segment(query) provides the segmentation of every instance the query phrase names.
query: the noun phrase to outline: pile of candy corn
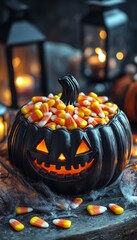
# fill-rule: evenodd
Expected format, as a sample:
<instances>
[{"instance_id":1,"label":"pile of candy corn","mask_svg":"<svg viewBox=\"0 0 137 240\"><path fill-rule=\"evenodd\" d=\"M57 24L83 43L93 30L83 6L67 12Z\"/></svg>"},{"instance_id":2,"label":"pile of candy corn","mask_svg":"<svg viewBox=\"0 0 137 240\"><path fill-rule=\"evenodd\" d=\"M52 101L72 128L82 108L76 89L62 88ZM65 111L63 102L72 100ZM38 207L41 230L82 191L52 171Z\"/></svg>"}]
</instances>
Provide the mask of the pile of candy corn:
<instances>
[{"instance_id":1,"label":"pile of candy corn","mask_svg":"<svg viewBox=\"0 0 137 240\"><path fill-rule=\"evenodd\" d=\"M117 105L108 101L108 97L104 96L99 96L93 92L91 92L87 95L81 92L79 94L75 105L66 105L61 99L61 94L56 95L50 94L46 97L42 96L36 96L32 97L31 101L29 102L20 109L25 118L27 118L30 122L37 123L39 127L48 127L54 130L60 128L65 128L68 130L72 130L78 128L84 129L88 127L93 127L99 124L107 124L113 116L117 113L118 109Z\"/></svg>"}]
</instances>

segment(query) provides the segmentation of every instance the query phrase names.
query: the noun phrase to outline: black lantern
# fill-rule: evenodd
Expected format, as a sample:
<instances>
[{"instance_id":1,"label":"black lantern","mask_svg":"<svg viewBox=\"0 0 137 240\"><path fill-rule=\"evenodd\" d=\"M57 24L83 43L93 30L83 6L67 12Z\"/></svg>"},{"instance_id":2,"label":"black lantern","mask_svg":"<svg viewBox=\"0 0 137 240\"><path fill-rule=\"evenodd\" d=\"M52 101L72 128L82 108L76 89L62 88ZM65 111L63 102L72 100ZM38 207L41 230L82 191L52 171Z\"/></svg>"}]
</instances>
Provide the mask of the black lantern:
<instances>
[{"instance_id":1,"label":"black lantern","mask_svg":"<svg viewBox=\"0 0 137 240\"><path fill-rule=\"evenodd\" d=\"M85 77L92 83L102 82L111 80L111 81L117 77L122 74L123 68L126 61L127 54L126 43L126 33L127 35L126 29L128 18L126 14L114 5L124 2L123 0L98 0L96 1L87 1L88 6L89 4L90 9L89 13L85 16L83 18L81 22L81 33L83 58L82 65L82 72Z\"/></svg>"},{"instance_id":2,"label":"black lantern","mask_svg":"<svg viewBox=\"0 0 137 240\"><path fill-rule=\"evenodd\" d=\"M0 101L8 106L15 108L22 105L30 99L34 95L38 95L47 94L48 90L46 79L46 67L44 49L45 37L33 24L29 22L28 17L28 6L19 2L15 1L9 1L6 5L6 9L8 10L9 14L8 20L2 23L0 27L0 86L1 92L0 97Z\"/></svg>"}]
</instances>

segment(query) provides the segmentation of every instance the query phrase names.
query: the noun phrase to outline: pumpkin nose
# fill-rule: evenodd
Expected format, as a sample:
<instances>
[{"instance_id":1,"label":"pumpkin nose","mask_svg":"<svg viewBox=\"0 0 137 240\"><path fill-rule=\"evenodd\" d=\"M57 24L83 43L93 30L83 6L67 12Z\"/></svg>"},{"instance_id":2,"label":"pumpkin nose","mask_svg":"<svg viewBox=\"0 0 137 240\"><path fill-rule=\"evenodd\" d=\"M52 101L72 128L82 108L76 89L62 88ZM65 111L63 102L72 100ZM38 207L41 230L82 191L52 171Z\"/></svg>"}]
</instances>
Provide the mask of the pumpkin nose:
<instances>
[{"instance_id":1,"label":"pumpkin nose","mask_svg":"<svg viewBox=\"0 0 137 240\"><path fill-rule=\"evenodd\" d=\"M63 161L67 160L66 159L66 158L63 153L61 153L58 158L58 160Z\"/></svg>"}]
</instances>

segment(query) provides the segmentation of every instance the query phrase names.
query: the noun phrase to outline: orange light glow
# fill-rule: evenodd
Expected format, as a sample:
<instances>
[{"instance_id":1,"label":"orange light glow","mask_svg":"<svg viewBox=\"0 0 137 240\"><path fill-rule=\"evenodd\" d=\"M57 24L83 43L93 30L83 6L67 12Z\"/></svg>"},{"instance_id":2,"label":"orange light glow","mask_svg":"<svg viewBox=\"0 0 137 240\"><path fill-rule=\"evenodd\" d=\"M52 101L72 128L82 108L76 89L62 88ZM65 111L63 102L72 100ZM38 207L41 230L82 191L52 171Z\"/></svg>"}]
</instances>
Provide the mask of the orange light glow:
<instances>
[{"instance_id":1,"label":"orange light glow","mask_svg":"<svg viewBox=\"0 0 137 240\"><path fill-rule=\"evenodd\" d=\"M51 163L50 167L45 167L45 163L44 162L40 164L39 165L36 159L34 162L34 164L36 168L40 170L41 169L43 169L49 173L51 172L56 173L59 175L65 174L64 175L70 174L72 175L80 173L85 170L88 170L92 165L94 161L94 159L92 159L91 162L88 163L86 162L84 167L83 167L79 164L78 168L76 170L72 165L70 170L67 170L65 166L61 166L60 169L56 169L56 165L52 165Z\"/></svg>"},{"instance_id":2,"label":"orange light glow","mask_svg":"<svg viewBox=\"0 0 137 240\"><path fill-rule=\"evenodd\" d=\"M1 119L0 122L0 141L3 140L3 139L5 135L5 130L4 121L3 123Z\"/></svg>"},{"instance_id":3,"label":"orange light glow","mask_svg":"<svg viewBox=\"0 0 137 240\"><path fill-rule=\"evenodd\" d=\"M99 35L102 40L106 39L107 35L106 31L105 30L101 30L99 34Z\"/></svg>"},{"instance_id":4,"label":"orange light glow","mask_svg":"<svg viewBox=\"0 0 137 240\"><path fill-rule=\"evenodd\" d=\"M46 153L48 153L48 150L44 139L37 145L36 150Z\"/></svg>"},{"instance_id":5,"label":"orange light glow","mask_svg":"<svg viewBox=\"0 0 137 240\"><path fill-rule=\"evenodd\" d=\"M24 75L18 76L15 80L15 85L17 89L17 92L21 94L22 93L26 94L25 93L33 92L35 85L34 78L32 76L25 74Z\"/></svg>"},{"instance_id":6,"label":"orange light glow","mask_svg":"<svg viewBox=\"0 0 137 240\"><path fill-rule=\"evenodd\" d=\"M1 92L3 96L4 102L7 106L10 106L11 104L11 93L9 89L6 89L2 92Z\"/></svg>"},{"instance_id":7,"label":"orange light glow","mask_svg":"<svg viewBox=\"0 0 137 240\"><path fill-rule=\"evenodd\" d=\"M66 159L63 153L61 153L58 159L58 160L63 161L67 160Z\"/></svg>"},{"instance_id":8,"label":"orange light glow","mask_svg":"<svg viewBox=\"0 0 137 240\"><path fill-rule=\"evenodd\" d=\"M16 68L20 65L21 61L19 57L15 57L12 61L13 67Z\"/></svg>"},{"instance_id":9,"label":"orange light glow","mask_svg":"<svg viewBox=\"0 0 137 240\"><path fill-rule=\"evenodd\" d=\"M89 151L90 149L87 145L85 141L83 139L77 150L76 155L85 153Z\"/></svg>"},{"instance_id":10,"label":"orange light glow","mask_svg":"<svg viewBox=\"0 0 137 240\"><path fill-rule=\"evenodd\" d=\"M124 57L124 56L123 52L117 52L116 57L118 60L122 60Z\"/></svg>"}]
</instances>

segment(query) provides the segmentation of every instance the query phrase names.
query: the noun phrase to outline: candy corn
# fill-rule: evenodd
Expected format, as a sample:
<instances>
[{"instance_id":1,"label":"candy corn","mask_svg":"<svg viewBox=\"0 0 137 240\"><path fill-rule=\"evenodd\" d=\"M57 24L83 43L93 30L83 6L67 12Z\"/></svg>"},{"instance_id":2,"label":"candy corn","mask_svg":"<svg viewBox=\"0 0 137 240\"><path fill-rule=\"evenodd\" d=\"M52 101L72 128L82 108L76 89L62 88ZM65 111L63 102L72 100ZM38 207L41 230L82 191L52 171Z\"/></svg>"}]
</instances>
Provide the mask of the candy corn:
<instances>
[{"instance_id":1,"label":"candy corn","mask_svg":"<svg viewBox=\"0 0 137 240\"><path fill-rule=\"evenodd\" d=\"M81 107L81 109L84 113L84 114L88 116L91 115L91 110L85 107Z\"/></svg>"},{"instance_id":2,"label":"candy corn","mask_svg":"<svg viewBox=\"0 0 137 240\"><path fill-rule=\"evenodd\" d=\"M56 98L55 107L60 110L64 110L66 107L66 106L63 101L62 101L58 98L57 100Z\"/></svg>"},{"instance_id":3,"label":"candy corn","mask_svg":"<svg viewBox=\"0 0 137 240\"><path fill-rule=\"evenodd\" d=\"M71 227L71 221L66 219L54 219L53 222L53 224L59 227L64 228L66 229Z\"/></svg>"},{"instance_id":4,"label":"candy corn","mask_svg":"<svg viewBox=\"0 0 137 240\"><path fill-rule=\"evenodd\" d=\"M74 108L75 109L73 105L67 105L65 110L66 112L67 113L68 113L72 116L74 112Z\"/></svg>"},{"instance_id":5,"label":"candy corn","mask_svg":"<svg viewBox=\"0 0 137 240\"><path fill-rule=\"evenodd\" d=\"M22 231L24 229L24 225L22 223L15 219L10 219L9 222L10 226L16 231Z\"/></svg>"},{"instance_id":6,"label":"candy corn","mask_svg":"<svg viewBox=\"0 0 137 240\"><path fill-rule=\"evenodd\" d=\"M88 125L91 124L89 125L96 126L98 124L93 117L89 117L88 121Z\"/></svg>"},{"instance_id":7,"label":"candy corn","mask_svg":"<svg viewBox=\"0 0 137 240\"><path fill-rule=\"evenodd\" d=\"M84 113L84 112L81 107L77 108L79 107L75 107L75 111L74 109L75 114L76 114L81 117L83 118L85 114Z\"/></svg>"},{"instance_id":8,"label":"candy corn","mask_svg":"<svg viewBox=\"0 0 137 240\"><path fill-rule=\"evenodd\" d=\"M36 96L32 97L32 101L35 103L38 102L46 102L44 101L48 100L48 98L44 96Z\"/></svg>"},{"instance_id":9,"label":"candy corn","mask_svg":"<svg viewBox=\"0 0 137 240\"><path fill-rule=\"evenodd\" d=\"M82 118L75 114L73 117L77 125L81 128L85 128L87 124L87 121L86 121Z\"/></svg>"},{"instance_id":10,"label":"candy corn","mask_svg":"<svg viewBox=\"0 0 137 240\"><path fill-rule=\"evenodd\" d=\"M98 97L96 93L92 92L91 93L90 91L89 96L94 98L95 99L99 98Z\"/></svg>"},{"instance_id":11,"label":"candy corn","mask_svg":"<svg viewBox=\"0 0 137 240\"><path fill-rule=\"evenodd\" d=\"M83 199L81 198L74 198L71 204L71 208L74 209L75 209L80 206L81 203L82 205Z\"/></svg>"},{"instance_id":12,"label":"candy corn","mask_svg":"<svg viewBox=\"0 0 137 240\"><path fill-rule=\"evenodd\" d=\"M92 101L93 98L89 96L85 95L79 95L77 100L78 102L85 101L85 100Z\"/></svg>"},{"instance_id":13,"label":"candy corn","mask_svg":"<svg viewBox=\"0 0 137 240\"><path fill-rule=\"evenodd\" d=\"M75 121L72 116L68 113L66 113L66 125L69 130L73 130L73 129L77 128L77 125Z\"/></svg>"},{"instance_id":14,"label":"candy corn","mask_svg":"<svg viewBox=\"0 0 137 240\"><path fill-rule=\"evenodd\" d=\"M31 112L29 117L28 118L29 121L31 122L35 122L42 118L43 117L43 113L38 109L34 110Z\"/></svg>"},{"instance_id":15,"label":"candy corn","mask_svg":"<svg viewBox=\"0 0 137 240\"><path fill-rule=\"evenodd\" d=\"M29 207L16 207L15 212L16 210L16 214L23 214L28 213L33 211L33 208Z\"/></svg>"},{"instance_id":16,"label":"candy corn","mask_svg":"<svg viewBox=\"0 0 137 240\"><path fill-rule=\"evenodd\" d=\"M51 118L51 120L57 124L61 125L61 126L65 125L65 119L59 117L55 115L52 115Z\"/></svg>"},{"instance_id":17,"label":"candy corn","mask_svg":"<svg viewBox=\"0 0 137 240\"><path fill-rule=\"evenodd\" d=\"M55 114L59 117L61 118L65 118L66 112L63 110L59 110L53 107L52 108L51 106L50 111Z\"/></svg>"},{"instance_id":18,"label":"candy corn","mask_svg":"<svg viewBox=\"0 0 137 240\"><path fill-rule=\"evenodd\" d=\"M56 124L55 122L50 122L48 123L44 126L51 128L53 130L55 130L57 125Z\"/></svg>"},{"instance_id":19,"label":"candy corn","mask_svg":"<svg viewBox=\"0 0 137 240\"><path fill-rule=\"evenodd\" d=\"M21 112L24 114L26 114L34 108L34 104L26 104L28 105L24 105L21 109Z\"/></svg>"},{"instance_id":20,"label":"candy corn","mask_svg":"<svg viewBox=\"0 0 137 240\"><path fill-rule=\"evenodd\" d=\"M34 105L35 110L36 109L40 109L40 108L42 104L42 102L36 102Z\"/></svg>"},{"instance_id":21,"label":"candy corn","mask_svg":"<svg viewBox=\"0 0 137 240\"><path fill-rule=\"evenodd\" d=\"M104 103L108 101L108 97L106 96L98 96L98 98L96 99L98 99L100 103Z\"/></svg>"},{"instance_id":22,"label":"candy corn","mask_svg":"<svg viewBox=\"0 0 137 240\"><path fill-rule=\"evenodd\" d=\"M49 224L44 220L36 216L32 217L30 220L30 224L33 226L41 228L45 228L49 227Z\"/></svg>"},{"instance_id":23,"label":"candy corn","mask_svg":"<svg viewBox=\"0 0 137 240\"><path fill-rule=\"evenodd\" d=\"M91 105L92 110L100 117L103 118L105 117L105 115L101 107L97 101L95 102Z\"/></svg>"},{"instance_id":24,"label":"candy corn","mask_svg":"<svg viewBox=\"0 0 137 240\"><path fill-rule=\"evenodd\" d=\"M48 122L52 115L52 113L50 112L46 112L42 118L37 124L41 127L42 127Z\"/></svg>"},{"instance_id":25,"label":"candy corn","mask_svg":"<svg viewBox=\"0 0 137 240\"><path fill-rule=\"evenodd\" d=\"M44 114L45 112L49 112L49 107L48 103L43 103L40 107L41 112Z\"/></svg>"},{"instance_id":26,"label":"candy corn","mask_svg":"<svg viewBox=\"0 0 137 240\"><path fill-rule=\"evenodd\" d=\"M103 206L93 205L88 205L87 208L88 213L93 216L98 215L104 213L107 209L107 208Z\"/></svg>"},{"instance_id":27,"label":"candy corn","mask_svg":"<svg viewBox=\"0 0 137 240\"><path fill-rule=\"evenodd\" d=\"M53 107L55 104L55 100L53 99L49 99L47 102L47 103L49 107Z\"/></svg>"},{"instance_id":28,"label":"candy corn","mask_svg":"<svg viewBox=\"0 0 137 240\"><path fill-rule=\"evenodd\" d=\"M110 205L109 203L109 208L114 214L119 215L123 213L124 211L124 209L120 206L116 204L112 203Z\"/></svg>"},{"instance_id":29,"label":"candy corn","mask_svg":"<svg viewBox=\"0 0 137 240\"><path fill-rule=\"evenodd\" d=\"M54 130L60 128L64 128L71 131L76 128L84 129L88 127L94 127L99 124L107 124L114 116L118 112L118 107L115 103L108 102L108 97L104 96L99 96L93 92L91 92L87 95L81 92L78 96L73 106L72 104L66 105L61 99L61 93L54 95L51 92L48 97L40 96L36 96L32 97L32 100L21 108L21 111L25 118L27 118L30 122L35 123L40 127L48 127Z\"/></svg>"},{"instance_id":30,"label":"candy corn","mask_svg":"<svg viewBox=\"0 0 137 240\"><path fill-rule=\"evenodd\" d=\"M108 111L109 113L113 113L117 110L112 106L107 105L103 104L100 104L100 107L104 110Z\"/></svg>"}]
</instances>

